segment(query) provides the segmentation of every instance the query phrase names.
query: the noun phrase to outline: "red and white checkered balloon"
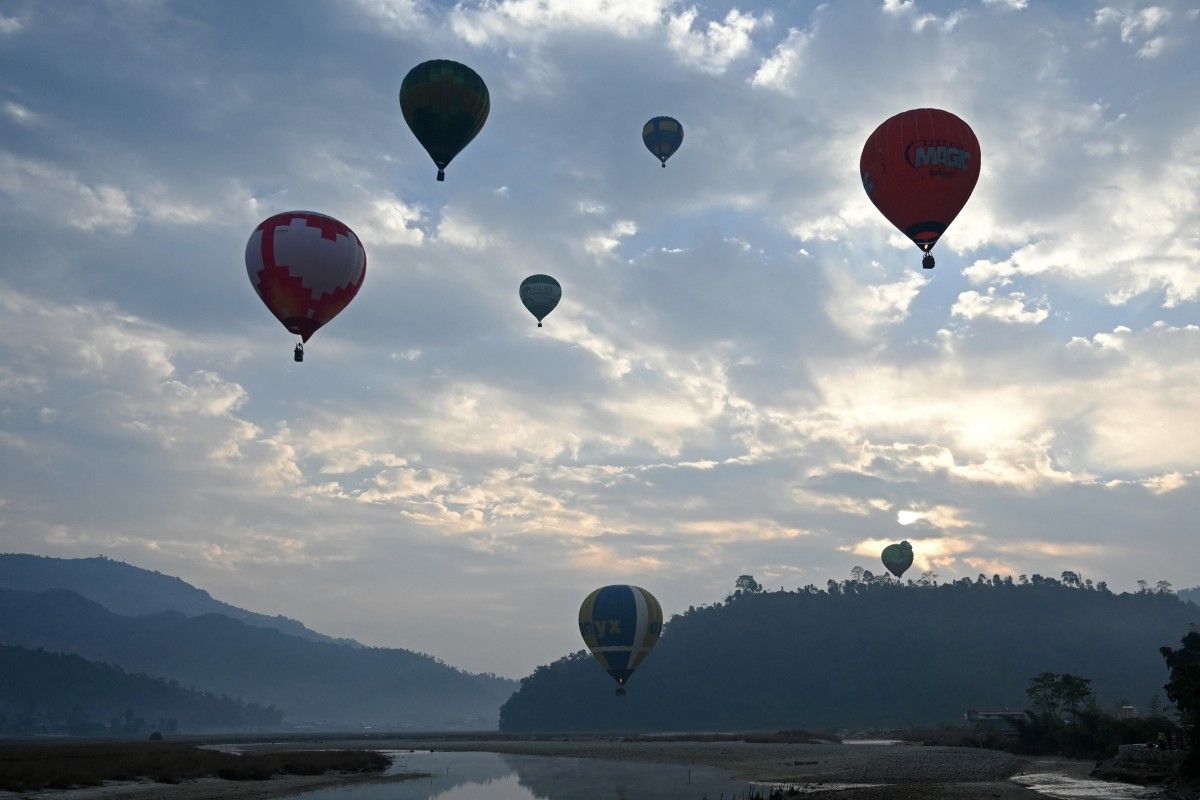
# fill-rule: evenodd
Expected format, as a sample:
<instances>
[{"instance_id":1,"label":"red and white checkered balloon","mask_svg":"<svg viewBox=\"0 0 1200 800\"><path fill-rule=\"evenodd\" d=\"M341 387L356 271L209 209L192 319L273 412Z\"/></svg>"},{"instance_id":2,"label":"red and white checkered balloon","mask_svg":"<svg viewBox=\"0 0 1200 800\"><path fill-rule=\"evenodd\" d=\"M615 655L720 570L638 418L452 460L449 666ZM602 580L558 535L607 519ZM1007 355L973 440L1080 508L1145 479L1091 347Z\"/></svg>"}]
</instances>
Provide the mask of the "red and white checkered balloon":
<instances>
[{"instance_id":1,"label":"red and white checkered balloon","mask_svg":"<svg viewBox=\"0 0 1200 800\"><path fill-rule=\"evenodd\" d=\"M251 282L263 302L288 330L302 337L305 342L321 327L343 310L356 295L365 277L366 257L362 243L349 227L334 218L314 212L295 211L276 214L263 221L252 233L247 245L245 260Z\"/></svg>"}]
</instances>

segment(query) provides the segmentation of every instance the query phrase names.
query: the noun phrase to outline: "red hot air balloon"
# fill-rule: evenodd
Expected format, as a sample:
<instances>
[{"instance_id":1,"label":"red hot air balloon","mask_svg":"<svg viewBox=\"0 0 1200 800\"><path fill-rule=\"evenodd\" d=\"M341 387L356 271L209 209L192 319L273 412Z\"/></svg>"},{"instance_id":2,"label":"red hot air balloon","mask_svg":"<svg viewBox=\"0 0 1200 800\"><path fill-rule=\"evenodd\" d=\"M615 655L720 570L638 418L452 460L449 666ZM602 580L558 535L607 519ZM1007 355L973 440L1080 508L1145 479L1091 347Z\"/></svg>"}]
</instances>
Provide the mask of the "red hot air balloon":
<instances>
[{"instance_id":1,"label":"red hot air balloon","mask_svg":"<svg viewBox=\"0 0 1200 800\"><path fill-rule=\"evenodd\" d=\"M365 277L366 261L365 251L358 237L343 223L326 215L304 211L277 214L263 221L250 236L245 257L248 274L254 288L267 307L289 331L300 336L305 343L322 326L334 318L355 297ZM296 344L295 361L303 361L303 344Z\"/></svg>"},{"instance_id":2,"label":"red hot air balloon","mask_svg":"<svg viewBox=\"0 0 1200 800\"><path fill-rule=\"evenodd\" d=\"M924 268L933 268L934 260L929 252L966 203L979 177L981 156L978 140L968 125L956 115L943 110L926 108L902 112L883 122L868 138L860 158L860 174L868 196L885 217L927 254L923 261Z\"/></svg>"}]
</instances>

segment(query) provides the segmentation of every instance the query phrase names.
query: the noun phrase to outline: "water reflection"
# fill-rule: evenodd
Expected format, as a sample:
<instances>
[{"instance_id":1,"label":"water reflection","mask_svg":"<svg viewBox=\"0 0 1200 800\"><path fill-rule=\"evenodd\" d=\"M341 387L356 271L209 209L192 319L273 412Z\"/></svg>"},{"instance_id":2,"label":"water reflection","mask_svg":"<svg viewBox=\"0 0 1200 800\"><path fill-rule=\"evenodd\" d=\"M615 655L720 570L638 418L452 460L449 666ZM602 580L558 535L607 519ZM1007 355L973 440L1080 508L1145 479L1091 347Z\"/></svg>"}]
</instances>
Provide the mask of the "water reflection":
<instances>
[{"instance_id":1,"label":"water reflection","mask_svg":"<svg viewBox=\"0 0 1200 800\"><path fill-rule=\"evenodd\" d=\"M748 782L731 779L725 772L711 768L592 759L509 755L486 753L418 753L398 753L390 772L422 772L431 774L430 778L398 783L319 790L298 796L308 800L697 800L743 797L753 789Z\"/></svg>"},{"instance_id":2,"label":"water reflection","mask_svg":"<svg viewBox=\"0 0 1200 800\"><path fill-rule=\"evenodd\" d=\"M1136 785L1073 777L1055 773L1035 773L1013 777L1013 781L1049 797L1067 800L1083 799L1094 800L1129 800L1154 796L1154 790Z\"/></svg>"}]
</instances>

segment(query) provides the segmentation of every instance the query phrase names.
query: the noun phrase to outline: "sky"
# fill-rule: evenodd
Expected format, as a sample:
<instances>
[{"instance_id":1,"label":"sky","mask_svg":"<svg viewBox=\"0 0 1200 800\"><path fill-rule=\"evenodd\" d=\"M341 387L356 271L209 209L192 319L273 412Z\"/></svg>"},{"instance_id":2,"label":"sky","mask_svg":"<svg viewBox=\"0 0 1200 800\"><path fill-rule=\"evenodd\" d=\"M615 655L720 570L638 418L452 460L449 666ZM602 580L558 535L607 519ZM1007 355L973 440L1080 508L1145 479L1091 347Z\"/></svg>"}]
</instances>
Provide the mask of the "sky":
<instances>
[{"instance_id":1,"label":"sky","mask_svg":"<svg viewBox=\"0 0 1200 800\"><path fill-rule=\"evenodd\" d=\"M605 583L637 583L656 594L668 615L723 598L744 573L772 589L845 578L856 564L877 571L881 546L904 538L939 577L1076 571L1124 590L1140 579L1196 585L1200 550L1200 4L958 0L738 3L659 0L340 0L322 3L0 2L0 550L68 557L104 555L181 577L234 605L297 618L321 632L428 652L456 666L517 677L580 647L575 617L584 595ZM908 108L946 108L970 123L981 144L981 178L968 204L938 245L936 270L870 204L857 173L862 144L880 121ZM310 341L304 364L291 361L292 338L261 304L244 271L244 243L261 219L302 208L343 220L364 242L369 266L358 298ZM396 97L406 71L431 57L470 64L490 87L491 117L439 184L435 167L404 125ZM517 285L534 272L556 276L565 296L540 330L518 301ZM681 120L686 140L664 170L640 143L641 124L659 114Z\"/></svg>"}]
</instances>

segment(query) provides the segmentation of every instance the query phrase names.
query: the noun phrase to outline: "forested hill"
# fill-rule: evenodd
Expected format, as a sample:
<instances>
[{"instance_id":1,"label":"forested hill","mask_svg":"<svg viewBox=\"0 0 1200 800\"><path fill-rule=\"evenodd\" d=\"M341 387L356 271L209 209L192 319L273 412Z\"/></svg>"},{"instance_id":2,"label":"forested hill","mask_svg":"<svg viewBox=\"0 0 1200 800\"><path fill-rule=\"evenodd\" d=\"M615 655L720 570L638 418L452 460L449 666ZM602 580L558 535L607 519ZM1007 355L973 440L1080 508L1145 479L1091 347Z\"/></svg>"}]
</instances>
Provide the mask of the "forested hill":
<instances>
[{"instance_id":1,"label":"forested hill","mask_svg":"<svg viewBox=\"0 0 1200 800\"><path fill-rule=\"evenodd\" d=\"M1200 622L1200 608L1165 591L1117 595L1065 572L1067 584L1038 576L1026 585L998 577L922 586L869 577L793 592L741 592L714 606L692 609L668 621L657 647L629 682L627 697L614 697L615 683L582 651L536 670L501 709L502 731L607 730L727 730L927 725L960 721L969 708L1026 708L1025 689L1031 676L1048 671L1073 673L1093 679L1098 703L1132 702L1145 710L1168 678L1158 647L1177 644L1193 623Z\"/></svg>"},{"instance_id":2,"label":"forested hill","mask_svg":"<svg viewBox=\"0 0 1200 800\"><path fill-rule=\"evenodd\" d=\"M59 731L79 735L99 734L139 734L146 728L156 728L165 732L232 731L244 728L266 728L277 726L284 716L279 710L184 688L175 683L136 674L76 656L0 645L0 735L28 735Z\"/></svg>"},{"instance_id":3,"label":"forested hill","mask_svg":"<svg viewBox=\"0 0 1200 800\"><path fill-rule=\"evenodd\" d=\"M496 725L498 707L512 692L515 682L494 676L469 674L448 666L427 655L399 649L355 647L311 641L216 614L188 617L175 611L141 616L119 616L75 593L57 589L38 593L0 589L0 643L74 654L182 684L279 707L289 723L343 729L349 726L485 729Z\"/></svg>"},{"instance_id":4,"label":"forested hill","mask_svg":"<svg viewBox=\"0 0 1200 800\"><path fill-rule=\"evenodd\" d=\"M210 613L218 613L251 625L270 628L309 640L333 642L333 638L314 632L295 620L282 616L270 616L248 611L214 599L209 593L178 578L103 557L74 559L64 559L23 554L0 554L0 588L37 592L53 589L69 590L97 603L117 614L133 616L173 611L192 617ZM347 639L337 641L354 645L358 643Z\"/></svg>"},{"instance_id":5,"label":"forested hill","mask_svg":"<svg viewBox=\"0 0 1200 800\"><path fill-rule=\"evenodd\" d=\"M1200 605L1200 587L1180 591L1178 594L1181 599Z\"/></svg>"}]
</instances>

